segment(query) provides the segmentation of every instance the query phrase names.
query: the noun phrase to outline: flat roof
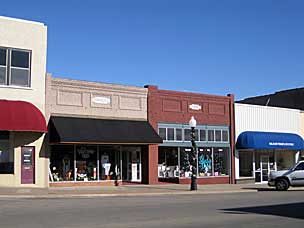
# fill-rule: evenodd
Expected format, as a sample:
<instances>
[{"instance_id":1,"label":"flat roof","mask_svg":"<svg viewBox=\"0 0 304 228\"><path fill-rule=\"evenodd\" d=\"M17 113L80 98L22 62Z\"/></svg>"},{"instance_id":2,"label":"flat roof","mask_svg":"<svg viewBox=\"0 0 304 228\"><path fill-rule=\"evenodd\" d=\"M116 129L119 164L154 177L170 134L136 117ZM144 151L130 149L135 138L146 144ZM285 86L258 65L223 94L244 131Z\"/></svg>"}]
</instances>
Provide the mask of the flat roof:
<instances>
[{"instance_id":1,"label":"flat roof","mask_svg":"<svg viewBox=\"0 0 304 228\"><path fill-rule=\"evenodd\" d=\"M41 22L32 21L23 19L16 18L4 16L0 16L0 19L2 19L14 21L23 23L27 23L32 24L41 25L45 26L45 24Z\"/></svg>"}]
</instances>

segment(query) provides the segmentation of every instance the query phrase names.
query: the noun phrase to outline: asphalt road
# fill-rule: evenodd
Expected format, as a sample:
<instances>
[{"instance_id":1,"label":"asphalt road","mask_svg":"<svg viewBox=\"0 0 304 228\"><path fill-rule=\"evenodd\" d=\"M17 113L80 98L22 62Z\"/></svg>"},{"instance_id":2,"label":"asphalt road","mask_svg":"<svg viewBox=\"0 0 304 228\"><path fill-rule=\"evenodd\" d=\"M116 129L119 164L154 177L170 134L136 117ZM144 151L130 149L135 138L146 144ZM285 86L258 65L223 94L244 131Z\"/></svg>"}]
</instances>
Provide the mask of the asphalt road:
<instances>
[{"instance_id":1,"label":"asphalt road","mask_svg":"<svg viewBox=\"0 0 304 228\"><path fill-rule=\"evenodd\" d=\"M49 199L0 199L0 227L29 227L33 228L60 227L71 227L75 228L82 227L144 227L209 227L244 227L248 228L253 227L286 227L290 228L299 227L304 228L304 191L289 191L285 192L265 191L266 192L248 193L241 193L198 195L178 195L135 197L107 197L85 198Z\"/></svg>"}]
</instances>

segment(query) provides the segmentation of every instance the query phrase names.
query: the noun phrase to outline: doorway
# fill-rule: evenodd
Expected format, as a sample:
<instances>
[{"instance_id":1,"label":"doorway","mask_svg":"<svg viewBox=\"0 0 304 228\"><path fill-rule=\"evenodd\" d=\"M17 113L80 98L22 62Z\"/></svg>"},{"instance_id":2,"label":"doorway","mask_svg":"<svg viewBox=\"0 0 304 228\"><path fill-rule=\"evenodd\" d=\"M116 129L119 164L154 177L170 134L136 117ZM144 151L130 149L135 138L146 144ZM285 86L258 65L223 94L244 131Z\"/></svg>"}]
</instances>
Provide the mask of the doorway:
<instances>
[{"instance_id":1,"label":"doorway","mask_svg":"<svg viewBox=\"0 0 304 228\"><path fill-rule=\"evenodd\" d=\"M137 182L141 182L142 177L141 166L141 148L139 147L124 147L122 152L123 174L123 180L126 181Z\"/></svg>"},{"instance_id":2,"label":"doorway","mask_svg":"<svg viewBox=\"0 0 304 228\"><path fill-rule=\"evenodd\" d=\"M268 181L268 177L270 173L270 171L275 170L274 153L275 152L256 152L255 155L255 169L256 167L255 174L255 182L260 183L267 183Z\"/></svg>"},{"instance_id":3,"label":"doorway","mask_svg":"<svg viewBox=\"0 0 304 228\"><path fill-rule=\"evenodd\" d=\"M21 184L34 184L35 182L35 148L33 147L22 147L21 150Z\"/></svg>"}]
</instances>

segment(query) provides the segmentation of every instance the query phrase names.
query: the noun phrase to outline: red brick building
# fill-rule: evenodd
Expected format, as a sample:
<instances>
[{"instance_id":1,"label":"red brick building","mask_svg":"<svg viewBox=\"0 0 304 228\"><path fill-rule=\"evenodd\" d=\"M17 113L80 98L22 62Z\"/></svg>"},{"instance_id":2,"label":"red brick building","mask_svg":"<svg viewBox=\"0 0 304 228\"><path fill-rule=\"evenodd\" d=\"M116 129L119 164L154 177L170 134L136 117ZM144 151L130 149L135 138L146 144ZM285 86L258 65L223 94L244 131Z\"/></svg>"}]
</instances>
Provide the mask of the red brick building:
<instances>
[{"instance_id":1,"label":"red brick building","mask_svg":"<svg viewBox=\"0 0 304 228\"><path fill-rule=\"evenodd\" d=\"M163 143L159 145L150 145L148 155L149 178L148 183L151 184L161 182L190 183L191 172L190 165L196 165L197 169L198 184L225 183L234 183L235 179L233 169L234 171L234 95L222 96L207 95L195 93L161 90L156 86L149 85L148 87L148 121L163 139ZM190 131L189 121L192 115L197 121L196 133L197 155L197 164L191 164L193 157L191 152Z\"/></svg>"}]
</instances>

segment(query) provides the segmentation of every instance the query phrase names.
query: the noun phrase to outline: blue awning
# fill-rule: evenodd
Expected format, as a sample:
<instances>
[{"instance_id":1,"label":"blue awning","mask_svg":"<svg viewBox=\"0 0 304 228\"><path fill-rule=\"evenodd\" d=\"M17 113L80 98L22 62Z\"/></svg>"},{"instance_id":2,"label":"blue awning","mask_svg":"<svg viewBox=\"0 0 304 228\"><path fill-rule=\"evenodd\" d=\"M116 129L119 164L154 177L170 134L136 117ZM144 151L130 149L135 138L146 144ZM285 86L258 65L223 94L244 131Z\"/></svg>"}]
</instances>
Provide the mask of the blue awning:
<instances>
[{"instance_id":1,"label":"blue awning","mask_svg":"<svg viewBox=\"0 0 304 228\"><path fill-rule=\"evenodd\" d=\"M304 142L301 136L297 135L298 134L286 133L261 132L249 131L248 131L241 133L238 137L236 147L238 149L279 149L300 150L304 150Z\"/></svg>"}]
</instances>

